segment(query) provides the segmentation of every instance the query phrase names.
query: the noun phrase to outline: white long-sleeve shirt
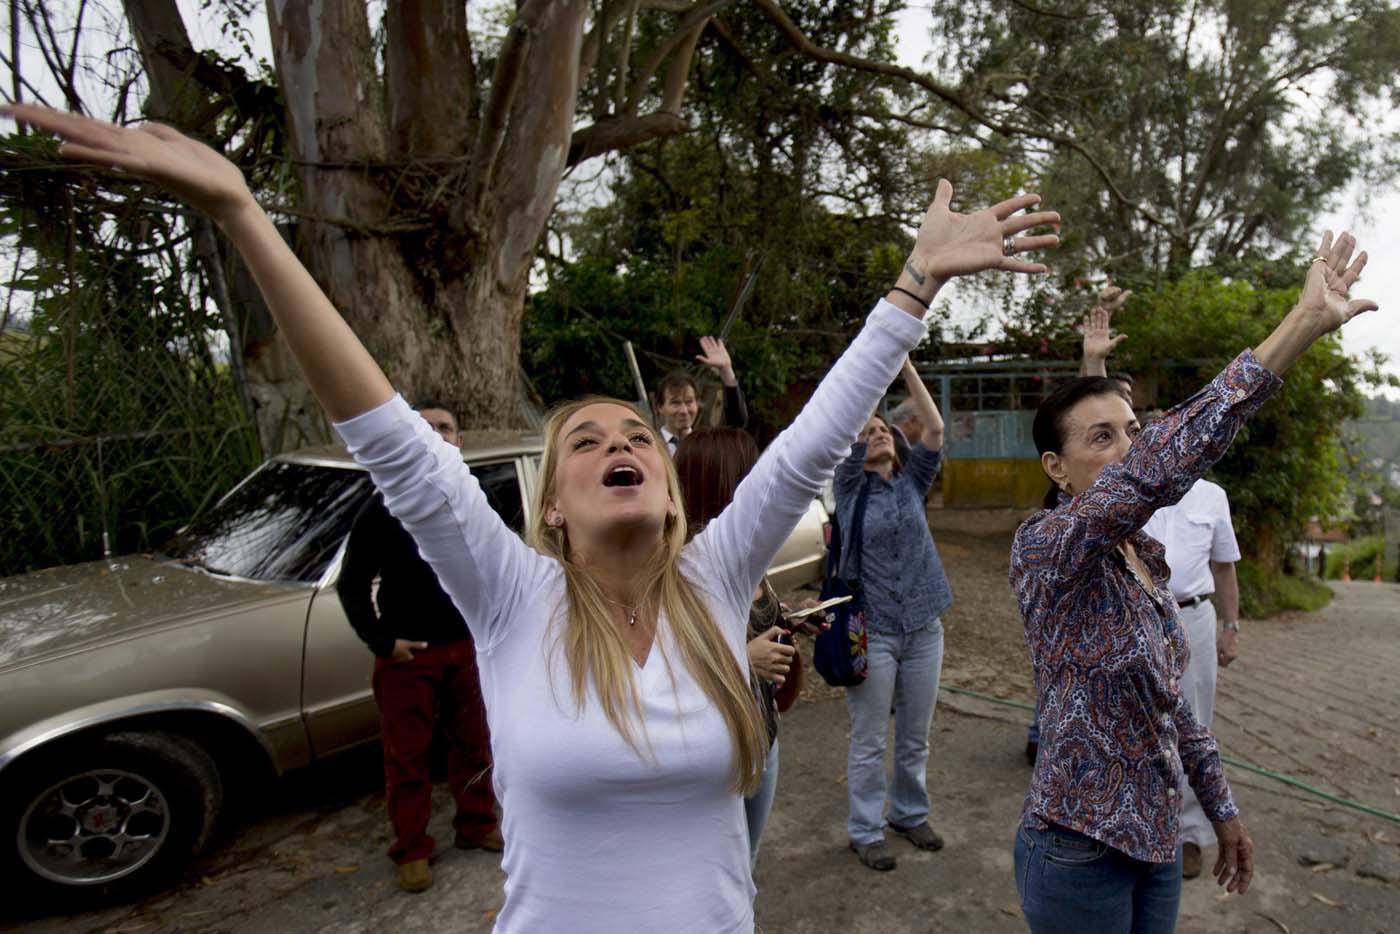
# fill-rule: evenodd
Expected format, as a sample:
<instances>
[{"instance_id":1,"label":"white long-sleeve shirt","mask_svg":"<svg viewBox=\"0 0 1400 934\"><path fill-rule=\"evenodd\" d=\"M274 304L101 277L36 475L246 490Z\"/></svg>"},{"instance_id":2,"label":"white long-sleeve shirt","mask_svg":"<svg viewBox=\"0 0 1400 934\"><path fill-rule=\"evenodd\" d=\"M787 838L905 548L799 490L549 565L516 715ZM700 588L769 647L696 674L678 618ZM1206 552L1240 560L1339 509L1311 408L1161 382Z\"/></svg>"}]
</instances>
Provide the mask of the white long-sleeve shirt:
<instances>
[{"instance_id":1,"label":"white long-sleeve shirt","mask_svg":"<svg viewBox=\"0 0 1400 934\"><path fill-rule=\"evenodd\" d=\"M559 635L564 622L565 577L558 562L527 547L496 515L456 449L441 439L399 396L336 426L358 462L367 467L392 513L403 522L464 617L475 640L494 757L494 780L503 815L505 904L494 926L498 934L551 931L606 934L661 931L674 934L752 931L753 894L742 798L729 787L734 752L725 722L683 663L665 615L659 618L653 651L635 673L642 709L640 758L605 716L591 687L582 710L575 708ZM747 671L746 626L751 599L767 567L841 458L926 329L918 320L882 300L792 425L775 439L736 491L734 501L684 548L681 570L705 601L740 666Z\"/></svg>"}]
</instances>

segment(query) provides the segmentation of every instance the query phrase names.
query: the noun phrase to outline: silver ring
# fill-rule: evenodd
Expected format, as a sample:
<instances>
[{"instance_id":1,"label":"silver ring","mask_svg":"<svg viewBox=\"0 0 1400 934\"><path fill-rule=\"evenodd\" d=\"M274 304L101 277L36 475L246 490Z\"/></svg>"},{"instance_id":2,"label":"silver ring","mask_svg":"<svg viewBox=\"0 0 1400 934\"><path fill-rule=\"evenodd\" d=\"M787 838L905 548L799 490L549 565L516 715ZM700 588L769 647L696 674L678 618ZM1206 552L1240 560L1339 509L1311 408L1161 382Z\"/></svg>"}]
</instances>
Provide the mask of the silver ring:
<instances>
[{"instance_id":1,"label":"silver ring","mask_svg":"<svg viewBox=\"0 0 1400 934\"><path fill-rule=\"evenodd\" d=\"M1016 251L1014 238L1010 236L1003 237L1003 255L1008 257L1014 255Z\"/></svg>"}]
</instances>

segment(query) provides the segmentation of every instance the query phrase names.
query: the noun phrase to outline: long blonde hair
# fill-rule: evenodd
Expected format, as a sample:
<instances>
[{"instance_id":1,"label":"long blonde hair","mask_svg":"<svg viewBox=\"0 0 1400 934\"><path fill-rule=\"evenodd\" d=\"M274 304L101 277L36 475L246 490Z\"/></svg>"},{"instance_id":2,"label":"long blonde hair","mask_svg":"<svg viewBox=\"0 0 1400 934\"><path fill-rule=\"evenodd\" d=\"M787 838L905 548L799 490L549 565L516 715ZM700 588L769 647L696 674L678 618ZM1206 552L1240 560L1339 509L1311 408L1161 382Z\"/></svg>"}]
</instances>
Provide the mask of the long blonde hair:
<instances>
[{"instance_id":1,"label":"long blonde hair","mask_svg":"<svg viewBox=\"0 0 1400 934\"><path fill-rule=\"evenodd\" d=\"M613 620L613 610L597 582L573 559L566 529L551 527L545 521L546 505L554 493L559 457L557 440L566 421L584 407L596 404L618 405L630 410L640 422L647 417L630 403L604 397L589 397L561 405L552 411L546 424L544 449L527 540L536 550L559 561L565 573L567 614L560 640L569 671L573 697L580 712L585 704L590 676L605 715L634 750L641 754L635 729L641 709L632 659ZM666 473L667 495L676 508L668 517L652 559L640 575L646 600L654 597L668 621L685 666L721 714L729 730L734 754L732 789L748 795L757 790L768 745L767 732L759 716L748 681L706 605L679 569L679 558L688 534L677 474L668 449L657 437Z\"/></svg>"}]
</instances>

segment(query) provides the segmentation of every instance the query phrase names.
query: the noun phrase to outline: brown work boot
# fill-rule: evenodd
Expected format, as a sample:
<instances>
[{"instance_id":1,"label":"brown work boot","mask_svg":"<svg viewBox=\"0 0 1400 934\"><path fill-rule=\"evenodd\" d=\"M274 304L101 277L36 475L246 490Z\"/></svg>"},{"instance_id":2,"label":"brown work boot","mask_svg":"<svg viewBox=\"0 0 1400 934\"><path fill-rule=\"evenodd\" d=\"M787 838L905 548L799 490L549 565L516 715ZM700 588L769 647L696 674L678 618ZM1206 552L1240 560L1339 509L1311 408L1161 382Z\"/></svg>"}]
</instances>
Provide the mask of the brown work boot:
<instances>
[{"instance_id":1,"label":"brown work boot","mask_svg":"<svg viewBox=\"0 0 1400 934\"><path fill-rule=\"evenodd\" d=\"M1199 876L1202 868L1202 852L1199 845L1187 842L1183 844L1183 861L1182 875L1184 879L1191 879Z\"/></svg>"},{"instance_id":2,"label":"brown work boot","mask_svg":"<svg viewBox=\"0 0 1400 934\"><path fill-rule=\"evenodd\" d=\"M491 852L502 852L504 847L503 838L498 827L494 827L480 837L468 837L457 833L455 840L455 846L460 849L468 850L479 849Z\"/></svg>"},{"instance_id":3,"label":"brown work boot","mask_svg":"<svg viewBox=\"0 0 1400 934\"><path fill-rule=\"evenodd\" d=\"M432 872L427 859L416 859L397 865L397 881L400 888L405 892L414 893L422 892L431 887L433 880Z\"/></svg>"}]
</instances>

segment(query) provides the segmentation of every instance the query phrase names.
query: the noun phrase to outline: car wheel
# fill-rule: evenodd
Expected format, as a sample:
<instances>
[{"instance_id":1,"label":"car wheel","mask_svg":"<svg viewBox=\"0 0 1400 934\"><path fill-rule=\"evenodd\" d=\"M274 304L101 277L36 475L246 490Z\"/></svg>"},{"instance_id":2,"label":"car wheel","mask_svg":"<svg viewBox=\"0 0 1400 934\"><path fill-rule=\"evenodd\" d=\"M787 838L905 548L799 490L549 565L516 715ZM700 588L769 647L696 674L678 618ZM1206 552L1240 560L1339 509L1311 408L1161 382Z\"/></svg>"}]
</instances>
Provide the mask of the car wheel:
<instances>
[{"instance_id":1,"label":"car wheel","mask_svg":"<svg viewBox=\"0 0 1400 934\"><path fill-rule=\"evenodd\" d=\"M222 788L217 767L200 745L179 734L123 732L56 750L23 768L7 815L16 869L42 892L91 892L133 894L173 880L208 838L222 804Z\"/></svg>"}]
</instances>

